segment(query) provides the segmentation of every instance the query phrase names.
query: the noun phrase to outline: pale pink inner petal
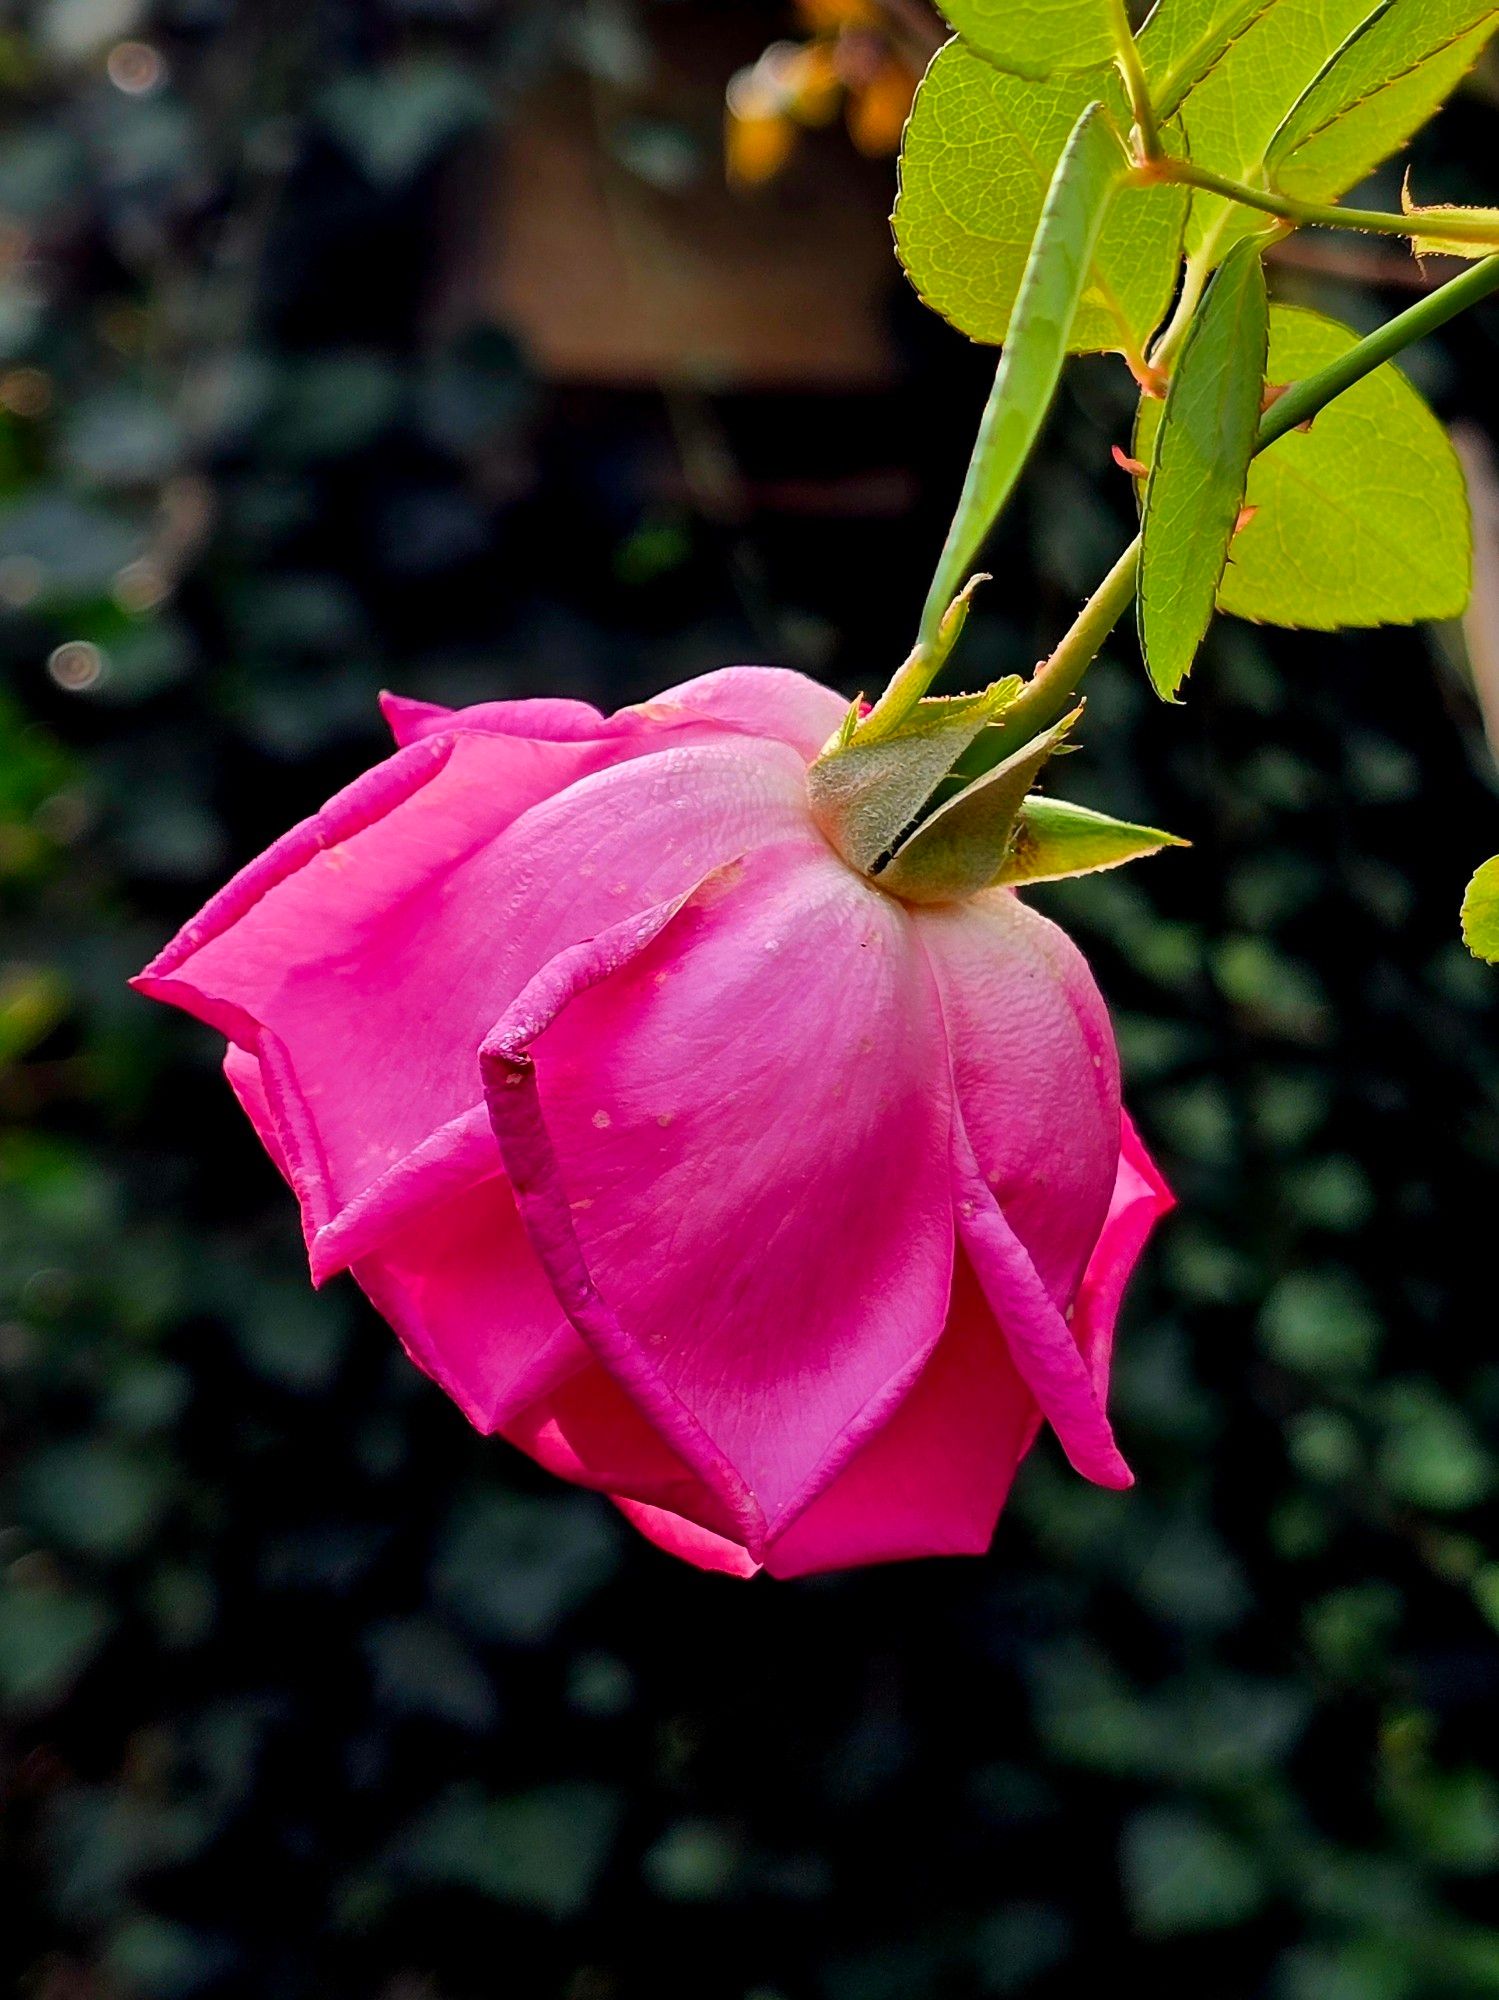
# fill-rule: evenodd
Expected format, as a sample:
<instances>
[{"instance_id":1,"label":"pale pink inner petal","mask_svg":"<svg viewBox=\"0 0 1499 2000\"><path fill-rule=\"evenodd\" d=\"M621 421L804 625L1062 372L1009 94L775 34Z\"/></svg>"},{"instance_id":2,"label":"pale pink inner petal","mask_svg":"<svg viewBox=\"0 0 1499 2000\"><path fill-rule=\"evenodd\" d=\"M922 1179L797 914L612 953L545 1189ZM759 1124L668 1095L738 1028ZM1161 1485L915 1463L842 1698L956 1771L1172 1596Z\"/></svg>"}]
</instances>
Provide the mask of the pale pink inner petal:
<instances>
[{"instance_id":1,"label":"pale pink inner petal","mask_svg":"<svg viewBox=\"0 0 1499 2000\"><path fill-rule=\"evenodd\" d=\"M488 732L561 741L639 737L645 749L660 747L664 735L686 733L686 741L708 732L728 730L790 743L810 763L840 724L849 704L839 695L799 673L779 668L747 666L717 670L666 690L647 701L606 716L588 704L573 700L543 698L484 702L456 710L390 693L381 696L381 709L399 744L455 730Z\"/></svg>"},{"instance_id":2,"label":"pale pink inner petal","mask_svg":"<svg viewBox=\"0 0 1499 2000\"><path fill-rule=\"evenodd\" d=\"M1058 928L1006 891L995 891L960 906L920 911L915 918L942 994L958 1104L984 1179L1059 1306L1069 1304L1109 1209L1119 1149L1119 1079L1114 1040L1104 1003L1081 955Z\"/></svg>"},{"instance_id":3,"label":"pale pink inner petal","mask_svg":"<svg viewBox=\"0 0 1499 2000\"><path fill-rule=\"evenodd\" d=\"M765 667L735 667L717 670L667 690L632 709L621 711L616 722L632 716L667 725L689 718L709 718L723 726L791 743L809 763L843 722L849 702L821 684L791 670Z\"/></svg>"},{"instance_id":4,"label":"pale pink inner petal","mask_svg":"<svg viewBox=\"0 0 1499 2000\"><path fill-rule=\"evenodd\" d=\"M1041 1418L1034 1400L1020 1378L966 1258L960 1255L955 1268L952 1305L947 1328L909 1395L887 1425L863 1446L826 1490L784 1532L767 1544L763 1562L770 1574L785 1577L842 1567L930 1555L980 1554L987 1549L1017 1467L1034 1439Z\"/></svg>"},{"instance_id":5,"label":"pale pink inner petal","mask_svg":"<svg viewBox=\"0 0 1499 2000\"><path fill-rule=\"evenodd\" d=\"M697 1471L702 1437L743 1482L773 1531L814 1498L866 1435L886 1421L936 1340L946 1315L952 1256L945 1048L930 976L904 910L858 880L821 845L766 849L710 885L632 956L602 937L518 1001L485 1050L491 1110L526 1222L558 1294L605 1363ZM532 1057L544 1126L526 1107Z\"/></svg>"},{"instance_id":6,"label":"pale pink inner petal","mask_svg":"<svg viewBox=\"0 0 1499 2000\"><path fill-rule=\"evenodd\" d=\"M582 742L645 732L633 721L623 727L591 705L577 700L549 698L491 701L455 710L440 705L387 692L380 695L380 709L399 746L430 736L466 730L523 738L564 742Z\"/></svg>"}]
</instances>

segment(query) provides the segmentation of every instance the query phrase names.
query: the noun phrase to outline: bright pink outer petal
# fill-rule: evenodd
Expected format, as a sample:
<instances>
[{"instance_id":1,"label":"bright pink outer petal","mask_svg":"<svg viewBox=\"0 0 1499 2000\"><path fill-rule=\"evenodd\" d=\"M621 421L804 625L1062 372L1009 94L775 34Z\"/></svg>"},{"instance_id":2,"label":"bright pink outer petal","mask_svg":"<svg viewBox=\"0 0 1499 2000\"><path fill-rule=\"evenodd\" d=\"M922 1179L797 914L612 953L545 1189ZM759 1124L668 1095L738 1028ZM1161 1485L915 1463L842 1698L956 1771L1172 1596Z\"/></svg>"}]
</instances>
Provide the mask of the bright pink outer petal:
<instances>
[{"instance_id":1,"label":"bright pink outer petal","mask_svg":"<svg viewBox=\"0 0 1499 2000\"><path fill-rule=\"evenodd\" d=\"M818 843L761 850L664 914L654 930L642 919L556 960L514 1003L482 1055L492 1118L523 1217L558 1297L588 1343L681 1458L725 1500L749 1554L817 1496L861 1442L891 1416L937 1339L947 1311L952 1251L945 1046L928 972L903 909L864 884Z\"/></svg>"},{"instance_id":2,"label":"bright pink outer petal","mask_svg":"<svg viewBox=\"0 0 1499 2000\"><path fill-rule=\"evenodd\" d=\"M1120 1113L1117 1054L1106 1008L1081 953L1058 928L1007 891L987 892L964 905L920 911L915 920L941 990L959 1109L986 1182L1059 1307L1069 1306L1108 1211L1119 1153Z\"/></svg>"},{"instance_id":3,"label":"bright pink outer petal","mask_svg":"<svg viewBox=\"0 0 1499 2000\"><path fill-rule=\"evenodd\" d=\"M596 769L608 745L541 742L479 733L418 741L369 774L241 874L134 983L210 1021L259 1060L280 1153L300 1200L316 1277L340 1268L423 1200L494 1170L494 1147L479 1116L478 1047L498 1014L553 953L693 884L710 868L756 844L798 835L812 841L801 759L786 746L731 736Z\"/></svg>"},{"instance_id":4,"label":"bright pink outer petal","mask_svg":"<svg viewBox=\"0 0 1499 2000\"><path fill-rule=\"evenodd\" d=\"M505 1424L505 1436L556 1475L619 1499L625 1498L681 1515L712 1533L736 1537L739 1524L717 1490L698 1477L649 1422L623 1388L584 1350L584 1364Z\"/></svg>"},{"instance_id":5,"label":"bright pink outer petal","mask_svg":"<svg viewBox=\"0 0 1499 2000\"><path fill-rule=\"evenodd\" d=\"M1073 1316L1073 1330L1088 1365L1100 1403L1106 1398L1115 1323L1126 1284L1154 1226L1174 1205L1174 1196L1144 1147L1127 1113L1122 1114L1122 1147L1113 1199L1098 1243L1079 1288Z\"/></svg>"},{"instance_id":6,"label":"bright pink outer petal","mask_svg":"<svg viewBox=\"0 0 1499 2000\"><path fill-rule=\"evenodd\" d=\"M743 1547L667 1510L616 1497L616 1504L634 1527L663 1550L703 1570L747 1578L756 1574L760 1566Z\"/></svg>"},{"instance_id":7,"label":"bright pink outer petal","mask_svg":"<svg viewBox=\"0 0 1499 2000\"><path fill-rule=\"evenodd\" d=\"M494 1431L579 1369L593 1366L578 1336L561 1311L521 1227L511 1191L502 1176L460 1187L448 1201L432 1200L419 1216L390 1232L379 1253L354 1262L353 1276L396 1332L411 1359L448 1393L478 1430ZM233 1045L224 1060L227 1078L273 1159L289 1179L257 1060ZM486 1117L484 1137L494 1154Z\"/></svg>"},{"instance_id":8,"label":"bright pink outer petal","mask_svg":"<svg viewBox=\"0 0 1499 2000\"><path fill-rule=\"evenodd\" d=\"M766 1548L763 1561L769 1574L782 1577L903 1558L984 1553L1017 1468L1034 1439L1041 1419L1036 1403L1019 1376L966 1258L960 1256L955 1269L952 1307L944 1334L911 1392L889 1423L860 1450L821 1496Z\"/></svg>"},{"instance_id":9,"label":"bright pink outer petal","mask_svg":"<svg viewBox=\"0 0 1499 2000\"><path fill-rule=\"evenodd\" d=\"M842 697L805 676L785 669L752 666L728 668L703 675L607 717L584 702L550 699L485 702L457 710L383 693L380 706L399 744L456 730L571 741L639 737L648 749L663 732L708 727L790 743L810 763L840 724L849 705Z\"/></svg>"},{"instance_id":10,"label":"bright pink outer petal","mask_svg":"<svg viewBox=\"0 0 1499 2000\"><path fill-rule=\"evenodd\" d=\"M980 1174L960 1116L953 1121L953 1177L959 1238L1009 1347L1015 1367L1056 1432L1067 1457L1080 1474L1102 1485L1122 1490L1134 1482L1120 1454L1087 1365L1067 1321L1057 1307L1026 1250Z\"/></svg>"}]
</instances>

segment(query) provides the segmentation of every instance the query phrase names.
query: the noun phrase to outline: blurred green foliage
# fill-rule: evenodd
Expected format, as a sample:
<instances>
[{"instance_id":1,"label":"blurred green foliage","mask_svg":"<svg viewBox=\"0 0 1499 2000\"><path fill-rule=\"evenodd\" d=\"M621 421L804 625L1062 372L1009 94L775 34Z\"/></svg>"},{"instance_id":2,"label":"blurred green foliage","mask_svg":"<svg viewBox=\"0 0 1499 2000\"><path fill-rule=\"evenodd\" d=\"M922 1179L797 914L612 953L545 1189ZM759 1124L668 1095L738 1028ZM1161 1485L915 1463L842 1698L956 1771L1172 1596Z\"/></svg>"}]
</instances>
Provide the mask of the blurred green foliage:
<instances>
[{"instance_id":1,"label":"blurred green foliage","mask_svg":"<svg viewBox=\"0 0 1499 2000\"><path fill-rule=\"evenodd\" d=\"M1088 946L1117 1010L1135 1108L1183 1197L1125 1314L1117 1408L1140 1485L1126 1498L1082 1486L1044 1441L1024 1471L992 1557L772 1587L698 1577L465 1426L347 1285L307 1290L290 1204L218 1079L215 1039L131 997L123 980L231 868L380 752L372 699L382 683L448 700L549 689L615 702L733 658L774 658L867 687L903 652L987 373L892 284L904 379L883 396L685 399L749 482L824 479L835 496L900 469L918 498L898 515L696 508L676 471L684 398L538 385L502 333L446 306L454 230L495 171L485 135L549 63L623 64L629 12L445 0L54 0L1 14L0 641L0 1703L0 1972L34 2000L239 1995L396 2000L900 2000L1072 1994L1103 1979L1230 2000L1468 2000L1499 1993L1499 1370L1488 1228L1499 1176L1499 988L1451 934L1463 877L1493 842L1494 787L1464 690L1418 635L1215 634L1180 712L1160 709L1126 652L1101 668L1067 789L1090 804L1191 834L1192 851L1038 895ZM1028 665L1121 544L1130 496L1106 453L1128 430L1128 384L1091 362L1075 377L964 646L970 681ZM1499 425L1499 317L1489 311L1414 363L1446 412ZM1470 93L1429 143L1421 184L1469 200L1491 151L1493 101ZM658 1L764 41L787 26L780 9ZM1367 319L1372 300L1285 267L1284 294Z\"/></svg>"}]
</instances>

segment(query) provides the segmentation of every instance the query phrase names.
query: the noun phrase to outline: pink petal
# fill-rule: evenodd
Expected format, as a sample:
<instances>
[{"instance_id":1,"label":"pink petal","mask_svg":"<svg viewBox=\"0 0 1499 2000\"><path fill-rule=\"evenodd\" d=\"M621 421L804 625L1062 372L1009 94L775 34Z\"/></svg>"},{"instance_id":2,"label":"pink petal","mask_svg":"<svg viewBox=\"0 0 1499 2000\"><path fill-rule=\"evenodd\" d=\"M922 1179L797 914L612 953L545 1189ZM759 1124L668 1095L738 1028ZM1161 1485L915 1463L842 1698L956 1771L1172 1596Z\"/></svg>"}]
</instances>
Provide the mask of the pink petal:
<instances>
[{"instance_id":1,"label":"pink petal","mask_svg":"<svg viewBox=\"0 0 1499 2000\"><path fill-rule=\"evenodd\" d=\"M558 742L587 742L645 733L636 726L622 728L592 705L576 700L546 698L485 702L459 710L383 691L380 697L380 709L399 747L423 738L463 730Z\"/></svg>"},{"instance_id":2,"label":"pink petal","mask_svg":"<svg viewBox=\"0 0 1499 2000\"><path fill-rule=\"evenodd\" d=\"M770 1574L783 1576L921 1556L981 1554L987 1549L1015 1471L1038 1432L1040 1412L1016 1370L965 1256L957 1260L948 1326L910 1394L887 1425L863 1447L819 1498L767 1547L763 1561Z\"/></svg>"},{"instance_id":3,"label":"pink petal","mask_svg":"<svg viewBox=\"0 0 1499 2000\"><path fill-rule=\"evenodd\" d=\"M803 764L788 747L735 737L596 768L610 747L452 733L413 744L359 781L238 877L134 983L214 1024L258 1060L279 1153L300 1199L316 1275L325 1276L355 1253L339 1236L345 1208L362 1203L361 1223L392 1223L425 1196L429 1168L450 1192L456 1157L471 1180L494 1170L494 1153L479 1117L478 1047L498 1014L553 953L695 882L712 866L768 839L814 838L806 812Z\"/></svg>"},{"instance_id":4,"label":"pink petal","mask_svg":"<svg viewBox=\"0 0 1499 2000\"><path fill-rule=\"evenodd\" d=\"M1108 1212L1119 1149L1119 1081L1114 1039L1104 1004L1082 955L1059 929L1007 891L995 891L962 905L922 910L915 918L941 991L959 1108L986 1182L1060 1308L1069 1305Z\"/></svg>"},{"instance_id":5,"label":"pink petal","mask_svg":"<svg viewBox=\"0 0 1499 2000\"><path fill-rule=\"evenodd\" d=\"M651 1425L616 1380L583 1349L584 1364L507 1422L504 1434L554 1474L586 1487L684 1516L707 1531L735 1536L738 1524L716 1490L702 1481Z\"/></svg>"},{"instance_id":6,"label":"pink petal","mask_svg":"<svg viewBox=\"0 0 1499 2000\"><path fill-rule=\"evenodd\" d=\"M399 744L454 730L489 732L562 741L640 738L647 749L663 731L689 732L689 740L717 730L788 742L810 763L841 723L848 705L842 697L805 676L780 668L734 667L703 675L608 717L583 702L552 699L487 702L456 710L391 694L382 694L380 706Z\"/></svg>"},{"instance_id":7,"label":"pink petal","mask_svg":"<svg viewBox=\"0 0 1499 2000\"><path fill-rule=\"evenodd\" d=\"M960 1118L955 1118L953 1168L958 1234L1020 1375L1056 1432L1069 1461L1084 1477L1119 1490L1134 1482L1119 1452L1092 1377L1073 1335L1026 1250L981 1175Z\"/></svg>"},{"instance_id":8,"label":"pink petal","mask_svg":"<svg viewBox=\"0 0 1499 2000\"><path fill-rule=\"evenodd\" d=\"M946 1313L952 1253L944 1042L928 974L904 910L860 881L819 844L754 853L682 902L561 956L517 999L486 1045L483 1060L492 1118L525 1222L559 1299L584 1338L682 1459L723 1499L749 1552L817 1495L867 1435L890 1417L936 1341Z\"/></svg>"},{"instance_id":9,"label":"pink petal","mask_svg":"<svg viewBox=\"0 0 1499 2000\"><path fill-rule=\"evenodd\" d=\"M1122 1148L1113 1198L1100 1238L1079 1288L1073 1318L1073 1329L1090 1370L1100 1402L1106 1398L1115 1323L1126 1284L1155 1225L1174 1205L1174 1197L1144 1147L1127 1113L1122 1114Z\"/></svg>"},{"instance_id":10,"label":"pink petal","mask_svg":"<svg viewBox=\"0 0 1499 2000\"><path fill-rule=\"evenodd\" d=\"M747 1578L757 1573L759 1566L744 1547L730 1539L719 1536L669 1511L625 1499L617 1499L616 1504L634 1527L663 1550L703 1570Z\"/></svg>"},{"instance_id":11,"label":"pink petal","mask_svg":"<svg viewBox=\"0 0 1499 2000\"><path fill-rule=\"evenodd\" d=\"M352 1274L396 1332L411 1359L452 1397L477 1429L494 1431L581 1367L594 1365L556 1302L518 1218L514 1198L502 1176L494 1175L473 1185L460 1185L446 1201L434 1195L422 1213L387 1232L379 1253L355 1261ZM225 1060L226 1075L273 1159L287 1173L257 1059L233 1046ZM493 1157L493 1141L485 1120L484 1136Z\"/></svg>"},{"instance_id":12,"label":"pink petal","mask_svg":"<svg viewBox=\"0 0 1499 2000\"><path fill-rule=\"evenodd\" d=\"M807 677L789 670L763 667L733 667L712 672L667 690L633 709L621 711L618 721L630 715L663 725L701 718L753 735L784 741L798 749L808 763L815 758L841 724L849 705L844 698Z\"/></svg>"}]
</instances>

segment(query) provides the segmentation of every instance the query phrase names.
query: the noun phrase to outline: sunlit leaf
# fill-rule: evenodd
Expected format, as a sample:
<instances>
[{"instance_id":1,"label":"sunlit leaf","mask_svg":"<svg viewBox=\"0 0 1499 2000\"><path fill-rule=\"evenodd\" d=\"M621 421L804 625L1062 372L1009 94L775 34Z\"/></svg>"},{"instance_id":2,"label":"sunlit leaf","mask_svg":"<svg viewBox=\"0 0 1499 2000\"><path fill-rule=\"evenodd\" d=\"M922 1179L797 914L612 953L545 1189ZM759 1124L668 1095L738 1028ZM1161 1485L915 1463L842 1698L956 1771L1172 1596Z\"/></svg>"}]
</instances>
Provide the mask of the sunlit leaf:
<instances>
[{"instance_id":1,"label":"sunlit leaf","mask_svg":"<svg viewBox=\"0 0 1499 2000\"><path fill-rule=\"evenodd\" d=\"M1461 919L1464 942L1475 956L1490 962L1499 962L1499 855L1480 865L1469 884L1463 900Z\"/></svg>"},{"instance_id":2,"label":"sunlit leaf","mask_svg":"<svg viewBox=\"0 0 1499 2000\"><path fill-rule=\"evenodd\" d=\"M1183 345L1156 434L1153 460L1145 490L1138 606L1142 650L1156 691L1170 700L1186 676L1208 626L1241 509L1258 428L1268 348L1268 301L1258 245L1248 238L1236 246L1215 275Z\"/></svg>"},{"instance_id":3,"label":"sunlit leaf","mask_svg":"<svg viewBox=\"0 0 1499 2000\"><path fill-rule=\"evenodd\" d=\"M1128 823L1068 801L1038 795L1026 798L1020 806L1008 851L994 880L997 885L1015 885L1053 881L1107 870L1171 846L1185 846L1189 843L1158 829Z\"/></svg>"},{"instance_id":4,"label":"sunlit leaf","mask_svg":"<svg viewBox=\"0 0 1499 2000\"><path fill-rule=\"evenodd\" d=\"M1098 240L1126 164L1118 136L1105 108L1096 102L1082 112L1058 162L1029 254L991 394L984 412L952 530L943 549L929 597L922 630L953 601L984 539L1003 508L1036 441L1054 395Z\"/></svg>"},{"instance_id":5,"label":"sunlit leaf","mask_svg":"<svg viewBox=\"0 0 1499 2000\"><path fill-rule=\"evenodd\" d=\"M1244 496L1253 516L1235 537L1218 595L1219 607L1246 619L1323 630L1456 616L1464 608L1471 584L1471 531L1465 481L1445 431L1415 389L1388 363L1327 406L1306 433L1292 431L1254 460ZM1341 356L1357 338L1348 328L1308 310L1278 304L1271 307L1268 376L1277 385L1303 378ZM1135 454L1148 461L1161 406L1147 399L1140 405Z\"/></svg>"},{"instance_id":6,"label":"sunlit leaf","mask_svg":"<svg viewBox=\"0 0 1499 2000\"><path fill-rule=\"evenodd\" d=\"M1260 180L1266 151L1282 122L1345 39L1370 11L1370 0L1271 0L1185 100L1181 110L1191 158L1200 165L1237 180ZM1187 249L1220 258L1237 238L1264 228L1263 219L1214 195L1197 195L1187 228Z\"/></svg>"},{"instance_id":7,"label":"sunlit leaf","mask_svg":"<svg viewBox=\"0 0 1499 2000\"><path fill-rule=\"evenodd\" d=\"M1151 15L1139 42L1158 115L1168 116L1176 110L1190 90L1224 59L1233 45L1276 0L1162 0Z\"/></svg>"},{"instance_id":8,"label":"sunlit leaf","mask_svg":"<svg viewBox=\"0 0 1499 2000\"><path fill-rule=\"evenodd\" d=\"M1112 69L1096 69L1039 84L1006 75L955 40L938 53L917 94L903 147L894 223L898 252L913 285L927 304L974 340L997 344L1006 338L1021 279L1055 167L1081 113L1096 99L1108 107L1122 131L1129 123L1124 93ZM1176 282L1187 191L1180 188L1120 189L1103 227L1066 345L1071 352L1112 351L1140 354L1170 304Z\"/></svg>"},{"instance_id":9,"label":"sunlit leaf","mask_svg":"<svg viewBox=\"0 0 1499 2000\"><path fill-rule=\"evenodd\" d=\"M1280 191L1307 199L1326 199L1341 195L1397 149L1433 114L1475 61L1499 23L1499 7L1490 0L1387 0L1344 42L1293 107L1266 150L1265 162L1271 181Z\"/></svg>"},{"instance_id":10,"label":"sunlit leaf","mask_svg":"<svg viewBox=\"0 0 1499 2000\"><path fill-rule=\"evenodd\" d=\"M980 54L1001 68L1024 78L1040 79L1056 71L1076 70L1109 61L1112 53L1112 10L1107 0L940 0L941 9L957 33Z\"/></svg>"}]
</instances>

